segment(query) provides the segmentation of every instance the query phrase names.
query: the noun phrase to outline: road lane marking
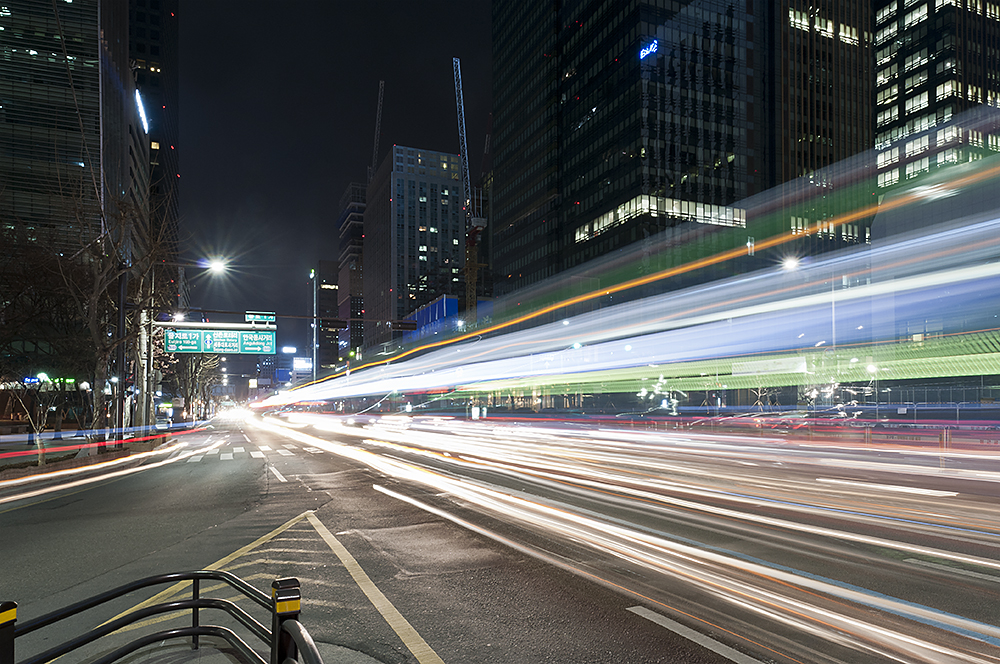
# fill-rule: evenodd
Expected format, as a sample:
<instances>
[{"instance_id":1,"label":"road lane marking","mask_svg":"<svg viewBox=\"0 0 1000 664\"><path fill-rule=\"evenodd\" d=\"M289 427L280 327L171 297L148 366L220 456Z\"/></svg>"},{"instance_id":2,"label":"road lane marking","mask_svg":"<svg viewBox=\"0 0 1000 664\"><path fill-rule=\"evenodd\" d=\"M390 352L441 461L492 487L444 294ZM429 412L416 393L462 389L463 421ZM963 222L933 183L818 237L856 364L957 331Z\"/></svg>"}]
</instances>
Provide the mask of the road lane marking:
<instances>
[{"instance_id":1,"label":"road lane marking","mask_svg":"<svg viewBox=\"0 0 1000 664\"><path fill-rule=\"evenodd\" d=\"M271 471L280 482L287 482L287 479L273 466L268 466Z\"/></svg>"},{"instance_id":2,"label":"road lane marking","mask_svg":"<svg viewBox=\"0 0 1000 664\"><path fill-rule=\"evenodd\" d=\"M233 452L237 453L241 453L245 452L245 448L243 447L234 447L233 450Z\"/></svg>"},{"instance_id":3,"label":"road lane marking","mask_svg":"<svg viewBox=\"0 0 1000 664\"><path fill-rule=\"evenodd\" d=\"M271 447L269 446L259 446L259 449L263 451L271 451Z\"/></svg>"},{"instance_id":4,"label":"road lane marking","mask_svg":"<svg viewBox=\"0 0 1000 664\"><path fill-rule=\"evenodd\" d=\"M253 451L250 453L251 457L260 459L261 458L265 458L265 456L263 452L257 451Z\"/></svg>"},{"instance_id":5,"label":"road lane marking","mask_svg":"<svg viewBox=\"0 0 1000 664\"><path fill-rule=\"evenodd\" d=\"M186 459L198 453L191 451L150 464L118 470L95 476L58 484L35 490L0 498L0 504L28 499L43 495L120 477L157 468ZM179 443L173 447L158 449L122 457L106 462L85 466L1 481L0 487L17 485L29 481L44 480L76 474L81 472L108 469L120 464L127 463L165 453L170 454L178 447L185 445L185 443ZM49 499L0 511L4 513L54 499ZM221 442L215 444L221 446ZM68 495L80 492L73 492Z\"/></svg>"},{"instance_id":6,"label":"road lane marking","mask_svg":"<svg viewBox=\"0 0 1000 664\"><path fill-rule=\"evenodd\" d=\"M219 570L233 561L273 539L307 517L312 511L306 511L291 519L272 531L234 552L203 568L207 570ZM105 622L101 626L105 625L130 613L168 600L191 586L191 581L180 581L174 585L122 612ZM128 631L131 627L125 627L119 632Z\"/></svg>"},{"instance_id":7,"label":"road lane marking","mask_svg":"<svg viewBox=\"0 0 1000 664\"><path fill-rule=\"evenodd\" d=\"M251 443L252 442L244 432L243 435L243 436L247 443Z\"/></svg>"},{"instance_id":8,"label":"road lane marking","mask_svg":"<svg viewBox=\"0 0 1000 664\"><path fill-rule=\"evenodd\" d=\"M288 444L284 444L283 447L287 449L297 449L297 447L296 445Z\"/></svg>"},{"instance_id":9,"label":"road lane marking","mask_svg":"<svg viewBox=\"0 0 1000 664\"><path fill-rule=\"evenodd\" d=\"M651 610L641 606L634 606L626 610L653 622L711 651L739 664L761 664L761 662L715 640Z\"/></svg>"},{"instance_id":10,"label":"road lane marking","mask_svg":"<svg viewBox=\"0 0 1000 664\"><path fill-rule=\"evenodd\" d=\"M201 461L204 455L196 455L198 456L193 456L187 459L187 463L192 463Z\"/></svg>"},{"instance_id":11,"label":"road lane marking","mask_svg":"<svg viewBox=\"0 0 1000 664\"><path fill-rule=\"evenodd\" d=\"M914 487L895 485L890 485L871 483L851 481L828 478L817 478L816 481L822 483L833 484L893 492L908 493L938 497L951 497L959 495L958 492L937 490Z\"/></svg>"},{"instance_id":12,"label":"road lane marking","mask_svg":"<svg viewBox=\"0 0 1000 664\"><path fill-rule=\"evenodd\" d=\"M220 456L220 460L233 460L233 457L234 458L232 453L222 453Z\"/></svg>"},{"instance_id":13,"label":"road lane marking","mask_svg":"<svg viewBox=\"0 0 1000 664\"><path fill-rule=\"evenodd\" d=\"M305 451L312 454L319 454L323 452L319 449L314 447L309 447L311 448L305 448Z\"/></svg>"},{"instance_id":14,"label":"road lane marking","mask_svg":"<svg viewBox=\"0 0 1000 664\"><path fill-rule=\"evenodd\" d=\"M313 513L309 511L307 518L334 553L341 561L356 583L391 627L398 635L420 664L445 664L442 660L378 588L351 554Z\"/></svg>"},{"instance_id":15,"label":"road lane marking","mask_svg":"<svg viewBox=\"0 0 1000 664\"><path fill-rule=\"evenodd\" d=\"M948 572L984 580L994 582L1000 582L1000 576L982 573L927 561L916 559L905 559L905 562L913 564L919 565L943 572Z\"/></svg>"},{"instance_id":16,"label":"road lane marking","mask_svg":"<svg viewBox=\"0 0 1000 664\"><path fill-rule=\"evenodd\" d=\"M214 449L209 450L208 449L207 454L212 455L220 453L218 448L214 448ZM220 443L218 444L221 444L221 440Z\"/></svg>"},{"instance_id":17,"label":"road lane marking","mask_svg":"<svg viewBox=\"0 0 1000 664\"><path fill-rule=\"evenodd\" d=\"M287 456L291 456L294 454L293 453L285 449L279 449L281 450L277 450L277 451L280 455Z\"/></svg>"}]
</instances>

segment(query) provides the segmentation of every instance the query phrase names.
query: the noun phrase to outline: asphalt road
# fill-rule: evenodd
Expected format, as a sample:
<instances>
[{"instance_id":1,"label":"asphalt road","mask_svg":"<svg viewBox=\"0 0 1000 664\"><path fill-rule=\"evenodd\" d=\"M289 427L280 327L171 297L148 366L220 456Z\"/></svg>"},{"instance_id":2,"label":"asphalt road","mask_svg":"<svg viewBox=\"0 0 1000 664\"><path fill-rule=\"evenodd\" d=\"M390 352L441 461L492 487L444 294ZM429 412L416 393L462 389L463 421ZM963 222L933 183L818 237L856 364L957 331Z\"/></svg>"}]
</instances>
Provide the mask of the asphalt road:
<instances>
[{"instance_id":1,"label":"asphalt road","mask_svg":"<svg viewBox=\"0 0 1000 664\"><path fill-rule=\"evenodd\" d=\"M135 469L124 466L0 486L0 600L16 600L21 622L136 579L165 572L206 568L229 570L268 592L273 579L292 575L302 582L303 620L313 637L348 662L689 662L695 664L729 662L740 655L701 634L692 635L704 646L676 633L685 630L647 603L538 557L534 545L519 548L497 540L495 529L510 526L467 509L484 532L477 532L378 489L425 492L403 480L387 476L363 462L290 437L287 432L240 421L215 420L212 430L177 437L170 451ZM185 599L190 590L162 588L137 592L89 613L17 639L18 660L149 600ZM85 661L141 632L131 629L68 656L65 661ZM186 619L171 614L145 622L141 629L183 627ZM582 550L553 541L552 555L564 564ZM253 611L254 607L227 588L209 586L202 593L215 593ZM361 440L325 432L326 439L364 446ZM229 618L203 612L203 621L233 625Z\"/></svg>"}]
</instances>

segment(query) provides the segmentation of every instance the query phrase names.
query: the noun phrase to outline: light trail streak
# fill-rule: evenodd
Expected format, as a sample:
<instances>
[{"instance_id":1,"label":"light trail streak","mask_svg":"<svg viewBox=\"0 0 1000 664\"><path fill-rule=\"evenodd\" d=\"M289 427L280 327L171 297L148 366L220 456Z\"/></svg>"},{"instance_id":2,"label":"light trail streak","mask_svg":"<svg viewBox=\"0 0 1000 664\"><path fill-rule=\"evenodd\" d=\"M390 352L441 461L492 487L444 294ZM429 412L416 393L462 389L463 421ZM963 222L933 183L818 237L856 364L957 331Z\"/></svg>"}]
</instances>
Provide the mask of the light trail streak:
<instances>
[{"instance_id":1,"label":"light trail streak","mask_svg":"<svg viewBox=\"0 0 1000 664\"><path fill-rule=\"evenodd\" d=\"M442 423L436 432L422 432L398 420L365 429L341 426L320 416L300 415L297 423L313 422L339 434L364 438L363 443L386 449L385 455L347 444L331 442L266 422L258 426L360 462L387 476L419 485L465 505L473 505L501 520L544 533L545 537L575 542L618 559L678 579L733 606L849 648L908 662L994 662L998 660L959 645L962 639L972 639L992 648L1000 645L1000 628L963 616L695 542L680 541L557 498L549 490L527 492L471 477L479 469L493 470L524 481L529 486L577 487L596 491L595 500L635 500L646 515L654 504L667 513L685 510L766 527L852 542L999 570L997 560L757 514L754 508L776 502L679 482L644 480L649 489L635 487L636 477L608 467L614 454L596 455L581 467L551 456L565 454L586 440L580 436L568 441L534 431L518 437L522 443L498 440L506 433L486 424L480 430L488 435L473 435L474 427L459 425L448 436ZM404 454L448 464L454 472L417 465L405 459ZM886 614L927 626L919 635L883 618ZM808 516L817 514L813 506L786 502L781 507ZM742 502L746 511L700 502L693 498ZM877 609L884 616L879 621L851 607L859 605ZM687 493L691 500L653 492L653 488ZM946 641L934 636L943 632L953 635ZM600 445L592 436L587 445ZM649 475L665 472L656 468Z\"/></svg>"},{"instance_id":2,"label":"light trail streak","mask_svg":"<svg viewBox=\"0 0 1000 664\"><path fill-rule=\"evenodd\" d=\"M608 380L607 372L648 367L647 374L683 371L686 362L721 360L728 383L739 380L734 363L772 353L800 353L804 367L791 370L805 383L827 380L809 377L809 362L818 362L825 351L821 342L829 338L835 300L837 345L843 349L872 343L870 320L873 311L885 305L916 319L967 315L988 308L992 293L1000 292L1000 264L997 260L1000 218L876 248L869 252L816 260L793 275L770 270L737 279L626 303L556 323L441 350L414 359L351 374L269 398L261 406L272 406L299 401L334 399L461 388L479 391L505 389L530 376L532 385L565 382L588 384ZM872 274L873 280L835 291L828 287L831 274ZM864 362L839 369L841 381L868 381ZM1000 355L987 353L976 356L982 373L1000 373ZM921 360L926 372L944 371L932 358ZM909 360L910 371L921 370L915 359ZM893 370L887 362L884 371L904 371L902 364Z\"/></svg>"},{"instance_id":3,"label":"light trail streak","mask_svg":"<svg viewBox=\"0 0 1000 664\"><path fill-rule=\"evenodd\" d=\"M145 464L132 468L108 472L102 472L114 466L171 453L187 445L183 442L164 448L120 458L112 461L53 472L28 476L0 482L0 488L36 481L57 479L78 473L100 471L95 476L68 482L62 482L35 490L0 497L0 504L8 503L32 498L48 494L149 470L187 459L196 454L201 454L208 450L217 448L226 443L226 440L221 440L210 446L196 449L158 462Z\"/></svg>"}]
</instances>

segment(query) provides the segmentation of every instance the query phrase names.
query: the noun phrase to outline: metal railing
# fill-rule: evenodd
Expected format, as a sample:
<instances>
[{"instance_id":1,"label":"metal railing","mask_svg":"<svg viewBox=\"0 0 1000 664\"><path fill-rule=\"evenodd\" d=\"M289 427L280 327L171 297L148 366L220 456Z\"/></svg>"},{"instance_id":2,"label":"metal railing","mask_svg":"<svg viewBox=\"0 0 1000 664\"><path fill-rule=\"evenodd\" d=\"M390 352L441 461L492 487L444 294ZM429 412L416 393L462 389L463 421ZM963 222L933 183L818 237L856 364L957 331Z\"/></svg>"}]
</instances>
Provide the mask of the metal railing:
<instances>
[{"instance_id":1,"label":"metal railing","mask_svg":"<svg viewBox=\"0 0 1000 664\"><path fill-rule=\"evenodd\" d=\"M201 570L151 576L119 587L17 625L17 603L10 601L0 602L0 664L45 664L134 623L158 614L181 611L191 613L190 626L160 631L140 637L94 660L90 664L110 664L143 647L170 639L191 638L192 649L198 649L200 636L211 636L223 639L238 652L245 661L257 664L323 664L319 651L305 628L298 620L301 602L299 582L294 577L274 580L270 597L237 576L224 571ZM36 655L19 661L15 660L15 642L17 638L49 626L137 590L152 586L191 580L192 586L191 599L169 601L130 611ZM201 582L206 580L224 582L269 612L272 618L270 630L232 601L200 597ZM266 660L233 631L225 627L201 624L201 612L204 608L225 611L270 649L270 659Z\"/></svg>"}]
</instances>

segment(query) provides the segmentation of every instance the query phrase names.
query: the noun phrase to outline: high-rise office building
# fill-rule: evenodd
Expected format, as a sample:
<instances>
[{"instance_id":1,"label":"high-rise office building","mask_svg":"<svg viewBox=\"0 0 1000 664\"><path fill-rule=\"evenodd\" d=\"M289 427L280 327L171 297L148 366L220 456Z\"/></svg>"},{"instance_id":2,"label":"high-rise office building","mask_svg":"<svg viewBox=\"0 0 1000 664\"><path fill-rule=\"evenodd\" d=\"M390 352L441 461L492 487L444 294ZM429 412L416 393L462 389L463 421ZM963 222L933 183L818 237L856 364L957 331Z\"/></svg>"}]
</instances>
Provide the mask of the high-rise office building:
<instances>
[{"instance_id":1,"label":"high-rise office building","mask_svg":"<svg viewBox=\"0 0 1000 664\"><path fill-rule=\"evenodd\" d=\"M871 0L823 0L799 7L794 1L736 3L726 0L640 0L636 2L494 2L494 83L493 188L491 202L492 253L496 293L507 293L661 232L680 234L694 228L752 226L739 201L799 176L808 176L830 164L871 147L870 42ZM818 208L808 213L813 224L832 212ZM863 241L863 234L845 228L845 242ZM805 224L800 209L782 222ZM714 233L695 233L698 238L712 238Z\"/></svg>"},{"instance_id":2,"label":"high-rise office building","mask_svg":"<svg viewBox=\"0 0 1000 664\"><path fill-rule=\"evenodd\" d=\"M461 202L460 157L454 154L394 145L389 154L378 168L368 188L364 220L363 258L364 262L364 318L375 323L367 323L365 331L365 346L369 348L394 339L391 321L400 320L441 295L454 295L460 292L461 271L464 263L465 217Z\"/></svg>"},{"instance_id":3,"label":"high-rise office building","mask_svg":"<svg viewBox=\"0 0 1000 664\"><path fill-rule=\"evenodd\" d=\"M872 105L871 28L873 19L871 0L816 0L806 3L794 0L757 3L759 31L753 76L761 108L757 108L760 126L768 138L764 158L758 163L765 173L765 187L771 187L814 172L846 158L869 150L872 145Z\"/></svg>"},{"instance_id":4,"label":"high-rise office building","mask_svg":"<svg viewBox=\"0 0 1000 664\"><path fill-rule=\"evenodd\" d=\"M177 241L179 178L179 107L178 0L129 0L129 56L134 69L136 85L143 97L149 130L149 174L150 218L157 232L161 229L165 240L171 244Z\"/></svg>"},{"instance_id":5,"label":"high-rise office building","mask_svg":"<svg viewBox=\"0 0 1000 664\"><path fill-rule=\"evenodd\" d=\"M0 8L0 138L0 233L5 251L14 251L23 242L57 250L78 250L114 220L126 215L130 222L144 223L147 213L148 139L128 61L128 6L126 0L81 0L72 3L6 2ZM121 251L129 255L142 249L133 245L138 236L122 236Z\"/></svg>"},{"instance_id":6,"label":"high-rise office building","mask_svg":"<svg viewBox=\"0 0 1000 664\"><path fill-rule=\"evenodd\" d=\"M339 328L332 326L330 322L338 318L339 307L338 262L321 260L318 263L316 292L318 325L317 332L317 347L316 356L318 364L316 376L322 376L331 373L336 367L339 356Z\"/></svg>"},{"instance_id":7,"label":"high-rise office building","mask_svg":"<svg viewBox=\"0 0 1000 664\"><path fill-rule=\"evenodd\" d=\"M971 125L965 126L951 121L956 115L980 105L1000 106L1000 4L978 0L939 0L920 2L909 0L875 0L876 139L878 186L883 189L946 164L966 162L980 158L985 150L1000 151L1000 137Z\"/></svg>"},{"instance_id":8,"label":"high-rise office building","mask_svg":"<svg viewBox=\"0 0 1000 664\"><path fill-rule=\"evenodd\" d=\"M762 180L751 112L752 15L740 4L719 0L697 0L689 2L523 2L494 2L494 95L492 224L494 289L499 296L686 221L727 226L745 225L743 211L731 205L758 189Z\"/></svg>"},{"instance_id":9,"label":"high-rise office building","mask_svg":"<svg viewBox=\"0 0 1000 664\"><path fill-rule=\"evenodd\" d=\"M340 212L336 224L339 240L338 273L338 319L348 322L348 327L340 332L339 339L340 357L349 357L352 352L357 353L364 344L364 327L362 321L364 310L363 275L363 258L364 214L366 203L366 186L359 183L350 183L341 197L339 207Z\"/></svg>"}]
</instances>

